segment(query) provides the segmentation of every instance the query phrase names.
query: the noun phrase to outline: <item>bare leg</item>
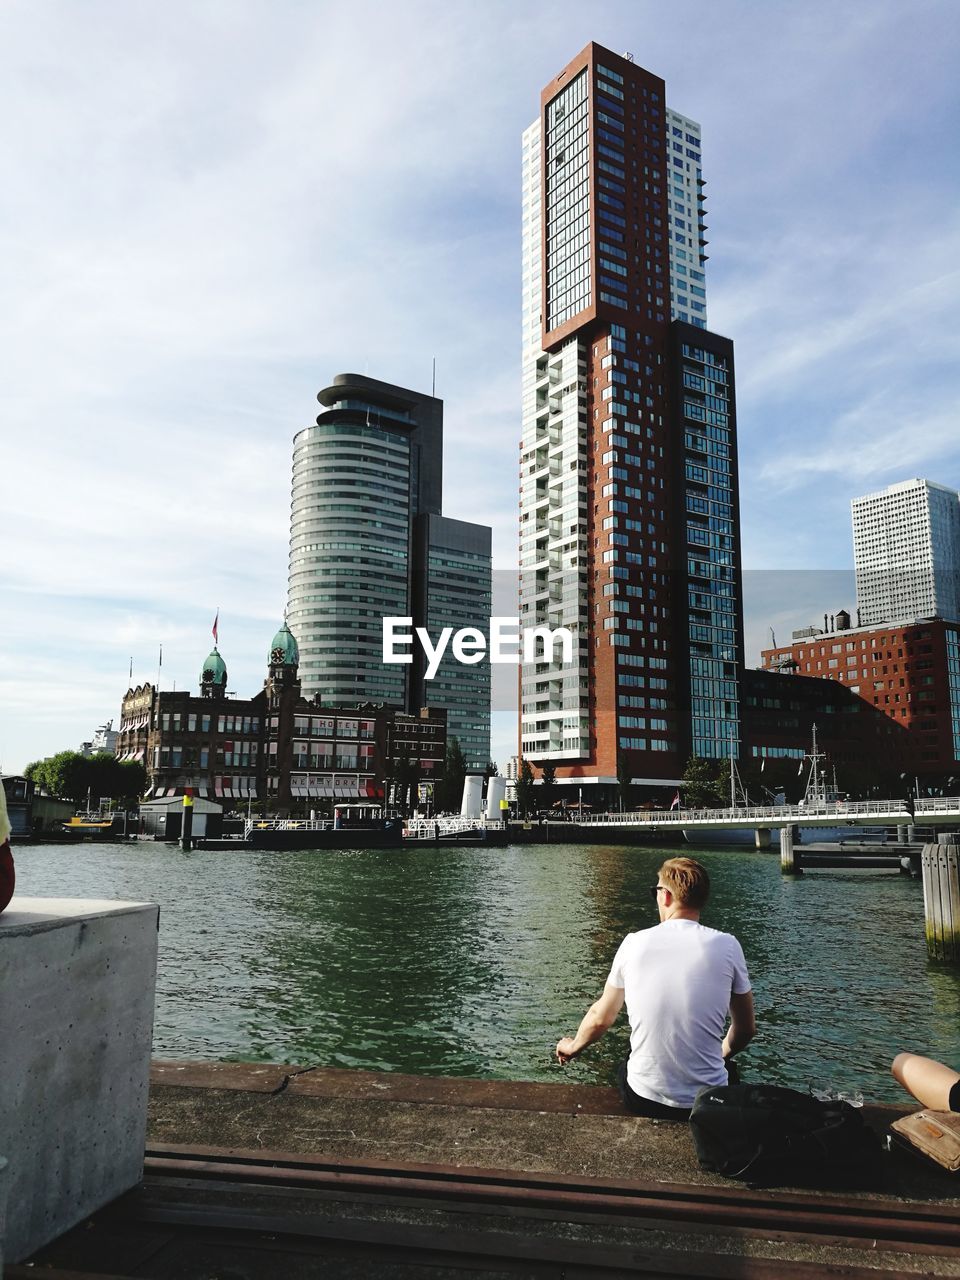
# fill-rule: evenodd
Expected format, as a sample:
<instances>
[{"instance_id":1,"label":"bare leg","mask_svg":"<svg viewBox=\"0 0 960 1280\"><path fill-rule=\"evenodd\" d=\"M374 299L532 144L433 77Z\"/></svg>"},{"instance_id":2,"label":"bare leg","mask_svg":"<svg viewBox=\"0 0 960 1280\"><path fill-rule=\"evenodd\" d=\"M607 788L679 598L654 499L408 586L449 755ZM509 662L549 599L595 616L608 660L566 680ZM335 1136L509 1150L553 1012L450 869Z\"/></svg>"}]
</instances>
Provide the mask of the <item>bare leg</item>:
<instances>
[{"instance_id":1,"label":"bare leg","mask_svg":"<svg viewBox=\"0 0 960 1280\"><path fill-rule=\"evenodd\" d=\"M897 1055L891 1067L892 1074L902 1086L926 1107L932 1110L949 1110L949 1098L951 1090L960 1079L960 1073L934 1060L905 1052Z\"/></svg>"}]
</instances>

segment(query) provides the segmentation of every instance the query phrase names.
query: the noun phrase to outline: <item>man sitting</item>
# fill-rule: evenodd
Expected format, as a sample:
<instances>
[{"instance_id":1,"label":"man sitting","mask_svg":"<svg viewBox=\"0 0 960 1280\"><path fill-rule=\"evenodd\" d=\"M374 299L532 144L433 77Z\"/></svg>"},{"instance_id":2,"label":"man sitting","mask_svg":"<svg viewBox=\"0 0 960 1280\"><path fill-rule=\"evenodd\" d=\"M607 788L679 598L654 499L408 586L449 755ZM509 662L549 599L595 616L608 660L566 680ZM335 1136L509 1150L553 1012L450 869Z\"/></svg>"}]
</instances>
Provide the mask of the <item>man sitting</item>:
<instances>
[{"instance_id":1,"label":"man sitting","mask_svg":"<svg viewBox=\"0 0 960 1280\"><path fill-rule=\"evenodd\" d=\"M660 925L626 935L616 954L602 996L589 1008L575 1036L562 1038L555 1047L558 1060L563 1065L608 1031L625 1003L631 1028L630 1054L619 1070L620 1092L626 1106L634 1114L685 1120L699 1089L728 1083L727 1062L750 1042L756 1031L752 991L742 948L735 937L699 924L700 914L709 894L709 876L704 866L692 858L682 857L664 861L651 892L657 903Z\"/></svg>"}]
</instances>

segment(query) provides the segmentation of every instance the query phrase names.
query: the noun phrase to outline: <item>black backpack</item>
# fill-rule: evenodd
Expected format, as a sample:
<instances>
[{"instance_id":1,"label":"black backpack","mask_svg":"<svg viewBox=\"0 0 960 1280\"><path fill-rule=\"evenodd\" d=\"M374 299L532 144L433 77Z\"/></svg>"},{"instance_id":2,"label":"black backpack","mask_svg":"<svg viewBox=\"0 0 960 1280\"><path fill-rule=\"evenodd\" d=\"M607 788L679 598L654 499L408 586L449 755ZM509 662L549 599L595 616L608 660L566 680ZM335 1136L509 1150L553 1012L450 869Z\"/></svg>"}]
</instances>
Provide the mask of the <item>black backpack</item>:
<instances>
[{"instance_id":1,"label":"black backpack","mask_svg":"<svg viewBox=\"0 0 960 1280\"><path fill-rule=\"evenodd\" d=\"M690 1116L690 1125L701 1168L731 1177L748 1177L752 1180L787 1176L795 1179L866 1167L882 1150L879 1138L865 1122L860 1110L843 1101L821 1101L792 1089L766 1085L739 1084L704 1088L697 1095Z\"/></svg>"}]
</instances>

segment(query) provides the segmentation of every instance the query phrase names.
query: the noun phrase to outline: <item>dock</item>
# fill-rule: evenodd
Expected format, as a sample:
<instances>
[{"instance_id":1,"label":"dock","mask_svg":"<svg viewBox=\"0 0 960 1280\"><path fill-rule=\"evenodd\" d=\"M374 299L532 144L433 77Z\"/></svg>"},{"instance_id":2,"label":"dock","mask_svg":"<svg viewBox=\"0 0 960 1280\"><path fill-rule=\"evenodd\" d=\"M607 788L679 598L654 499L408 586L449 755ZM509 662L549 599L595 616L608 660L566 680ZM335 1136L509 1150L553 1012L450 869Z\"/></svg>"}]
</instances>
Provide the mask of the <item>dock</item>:
<instances>
[{"instance_id":1,"label":"dock","mask_svg":"<svg viewBox=\"0 0 960 1280\"><path fill-rule=\"evenodd\" d=\"M898 1150L885 1155L854 1185L755 1188L700 1171L687 1125L628 1116L613 1089L575 1084L452 1079L280 1065L157 1061L152 1070L144 1183L21 1265L7 1267L6 1280L92 1276L259 1280L280 1275L337 1277L596 1276L692 1276L803 1279L841 1274L851 1280L888 1275L960 1276L960 1182ZM879 1132L910 1108L874 1106L864 1112Z\"/></svg>"}]
</instances>

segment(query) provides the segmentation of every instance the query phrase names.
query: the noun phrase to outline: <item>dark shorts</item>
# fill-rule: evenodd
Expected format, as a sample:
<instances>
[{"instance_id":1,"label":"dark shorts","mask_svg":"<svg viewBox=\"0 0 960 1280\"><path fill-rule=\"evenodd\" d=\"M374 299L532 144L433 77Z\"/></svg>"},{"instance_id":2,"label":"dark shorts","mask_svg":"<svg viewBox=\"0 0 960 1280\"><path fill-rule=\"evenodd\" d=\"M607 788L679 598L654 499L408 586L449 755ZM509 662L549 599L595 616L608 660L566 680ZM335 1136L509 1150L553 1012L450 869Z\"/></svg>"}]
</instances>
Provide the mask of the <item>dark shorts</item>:
<instances>
[{"instance_id":1,"label":"dark shorts","mask_svg":"<svg viewBox=\"0 0 960 1280\"><path fill-rule=\"evenodd\" d=\"M951 1088L948 1100L948 1104L949 1110L956 1112L960 1112L960 1081L957 1081Z\"/></svg>"},{"instance_id":2,"label":"dark shorts","mask_svg":"<svg viewBox=\"0 0 960 1280\"><path fill-rule=\"evenodd\" d=\"M15 870L9 842L5 841L0 846L0 912L4 909L13 897L15 886Z\"/></svg>"},{"instance_id":3,"label":"dark shorts","mask_svg":"<svg viewBox=\"0 0 960 1280\"><path fill-rule=\"evenodd\" d=\"M689 1119L690 1109L665 1105L638 1095L630 1086L627 1080L627 1058L618 1065L617 1077L620 1096L626 1108L631 1114L661 1119L684 1121Z\"/></svg>"}]
</instances>

